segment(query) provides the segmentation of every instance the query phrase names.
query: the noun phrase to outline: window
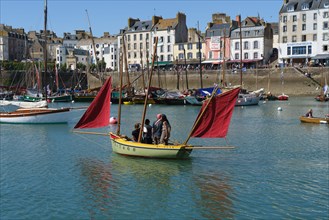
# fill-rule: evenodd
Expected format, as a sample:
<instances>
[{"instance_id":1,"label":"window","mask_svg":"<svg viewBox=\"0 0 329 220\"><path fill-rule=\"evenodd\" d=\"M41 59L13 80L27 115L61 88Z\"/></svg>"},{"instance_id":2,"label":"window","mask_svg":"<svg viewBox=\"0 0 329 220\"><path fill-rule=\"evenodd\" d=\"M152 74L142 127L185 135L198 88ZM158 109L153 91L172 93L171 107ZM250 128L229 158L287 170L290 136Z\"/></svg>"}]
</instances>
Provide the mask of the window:
<instances>
[{"instance_id":1,"label":"window","mask_svg":"<svg viewBox=\"0 0 329 220\"><path fill-rule=\"evenodd\" d=\"M316 20L317 20L317 13L314 13L313 15L313 19Z\"/></svg>"},{"instance_id":2,"label":"window","mask_svg":"<svg viewBox=\"0 0 329 220\"><path fill-rule=\"evenodd\" d=\"M329 39L329 33L323 33L323 41L328 41Z\"/></svg>"},{"instance_id":3,"label":"window","mask_svg":"<svg viewBox=\"0 0 329 220\"><path fill-rule=\"evenodd\" d=\"M209 60L210 59L214 58L212 56L212 51L209 51L208 56Z\"/></svg>"},{"instance_id":4,"label":"window","mask_svg":"<svg viewBox=\"0 0 329 220\"><path fill-rule=\"evenodd\" d=\"M188 60L189 59L193 59L193 55L190 51L187 55Z\"/></svg>"},{"instance_id":5,"label":"window","mask_svg":"<svg viewBox=\"0 0 329 220\"><path fill-rule=\"evenodd\" d=\"M305 42L306 40L306 35L302 35L302 42Z\"/></svg>"},{"instance_id":6,"label":"window","mask_svg":"<svg viewBox=\"0 0 329 220\"><path fill-rule=\"evenodd\" d=\"M287 50L287 55L291 55L291 47L288 47Z\"/></svg>"},{"instance_id":7,"label":"window","mask_svg":"<svg viewBox=\"0 0 329 220\"><path fill-rule=\"evenodd\" d=\"M305 22L306 22L306 14L302 14L302 21Z\"/></svg>"},{"instance_id":8,"label":"window","mask_svg":"<svg viewBox=\"0 0 329 220\"><path fill-rule=\"evenodd\" d=\"M131 48L130 44L128 44L128 50L132 49Z\"/></svg>"},{"instance_id":9,"label":"window","mask_svg":"<svg viewBox=\"0 0 329 220\"><path fill-rule=\"evenodd\" d=\"M143 49L143 43L140 43L140 49Z\"/></svg>"},{"instance_id":10,"label":"window","mask_svg":"<svg viewBox=\"0 0 329 220\"><path fill-rule=\"evenodd\" d=\"M136 51L137 47L137 44L135 42L134 44L134 48Z\"/></svg>"},{"instance_id":11,"label":"window","mask_svg":"<svg viewBox=\"0 0 329 220\"><path fill-rule=\"evenodd\" d=\"M133 36L134 40L135 42L137 38L136 34L135 33Z\"/></svg>"},{"instance_id":12,"label":"window","mask_svg":"<svg viewBox=\"0 0 329 220\"><path fill-rule=\"evenodd\" d=\"M196 43L196 47L197 49L202 49L202 44L200 43ZM199 47L200 44L200 48Z\"/></svg>"},{"instance_id":13,"label":"window","mask_svg":"<svg viewBox=\"0 0 329 220\"><path fill-rule=\"evenodd\" d=\"M188 45L188 50L192 50L193 48L193 47L192 43L188 43L187 47Z\"/></svg>"},{"instance_id":14,"label":"window","mask_svg":"<svg viewBox=\"0 0 329 220\"><path fill-rule=\"evenodd\" d=\"M196 55L197 58L199 59L201 57L201 53L197 52Z\"/></svg>"},{"instance_id":15,"label":"window","mask_svg":"<svg viewBox=\"0 0 329 220\"><path fill-rule=\"evenodd\" d=\"M171 61L171 55L167 55L167 61Z\"/></svg>"},{"instance_id":16,"label":"window","mask_svg":"<svg viewBox=\"0 0 329 220\"><path fill-rule=\"evenodd\" d=\"M287 21L287 16L283 16L283 22L286 23Z\"/></svg>"},{"instance_id":17,"label":"window","mask_svg":"<svg viewBox=\"0 0 329 220\"><path fill-rule=\"evenodd\" d=\"M150 39L149 38L149 34L147 32L146 36L146 40Z\"/></svg>"},{"instance_id":18,"label":"window","mask_svg":"<svg viewBox=\"0 0 329 220\"><path fill-rule=\"evenodd\" d=\"M255 56L252 58L257 59L258 59L258 53L256 52L255 51L253 56Z\"/></svg>"},{"instance_id":19,"label":"window","mask_svg":"<svg viewBox=\"0 0 329 220\"><path fill-rule=\"evenodd\" d=\"M296 22L297 20L297 16L295 15L293 15L293 22Z\"/></svg>"},{"instance_id":20,"label":"window","mask_svg":"<svg viewBox=\"0 0 329 220\"><path fill-rule=\"evenodd\" d=\"M317 30L317 23L313 23L313 30Z\"/></svg>"},{"instance_id":21,"label":"window","mask_svg":"<svg viewBox=\"0 0 329 220\"><path fill-rule=\"evenodd\" d=\"M297 47L292 47L292 55L305 55L306 53L306 46L295 46Z\"/></svg>"},{"instance_id":22,"label":"window","mask_svg":"<svg viewBox=\"0 0 329 220\"><path fill-rule=\"evenodd\" d=\"M129 34L128 36L128 41L132 40L131 39L131 36Z\"/></svg>"},{"instance_id":23,"label":"window","mask_svg":"<svg viewBox=\"0 0 329 220\"><path fill-rule=\"evenodd\" d=\"M292 37L292 42L297 42L297 37L298 36L294 35Z\"/></svg>"},{"instance_id":24,"label":"window","mask_svg":"<svg viewBox=\"0 0 329 220\"><path fill-rule=\"evenodd\" d=\"M328 22L323 22L323 30L327 30L328 28Z\"/></svg>"},{"instance_id":25,"label":"window","mask_svg":"<svg viewBox=\"0 0 329 220\"><path fill-rule=\"evenodd\" d=\"M138 53L134 52L134 58L137 58L137 54Z\"/></svg>"},{"instance_id":26,"label":"window","mask_svg":"<svg viewBox=\"0 0 329 220\"><path fill-rule=\"evenodd\" d=\"M285 26L287 25L283 26L283 32L287 32L287 26Z\"/></svg>"},{"instance_id":27,"label":"window","mask_svg":"<svg viewBox=\"0 0 329 220\"><path fill-rule=\"evenodd\" d=\"M140 34L140 40L143 40L143 36L144 35Z\"/></svg>"},{"instance_id":28,"label":"window","mask_svg":"<svg viewBox=\"0 0 329 220\"><path fill-rule=\"evenodd\" d=\"M170 43L171 41L171 40L170 36L167 36L167 42Z\"/></svg>"},{"instance_id":29,"label":"window","mask_svg":"<svg viewBox=\"0 0 329 220\"><path fill-rule=\"evenodd\" d=\"M294 5L290 5L287 7L287 11L290 12L294 11Z\"/></svg>"},{"instance_id":30,"label":"window","mask_svg":"<svg viewBox=\"0 0 329 220\"><path fill-rule=\"evenodd\" d=\"M329 12L324 12L323 17L324 18L329 18Z\"/></svg>"},{"instance_id":31,"label":"window","mask_svg":"<svg viewBox=\"0 0 329 220\"><path fill-rule=\"evenodd\" d=\"M244 53L244 59L248 59L248 53Z\"/></svg>"},{"instance_id":32,"label":"window","mask_svg":"<svg viewBox=\"0 0 329 220\"><path fill-rule=\"evenodd\" d=\"M253 43L254 47L252 48L257 49L258 49L258 41L254 41Z\"/></svg>"},{"instance_id":33,"label":"window","mask_svg":"<svg viewBox=\"0 0 329 220\"><path fill-rule=\"evenodd\" d=\"M146 49L149 49L149 42L146 42Z\"/></svg>"},{"instance_id":34,"label":"window","mask_svg":"<svg viewBox=\"0 0 329 220\"><path fill-rule=\"evenodd\" d=\"M235 58L236 60L239 59L239 53L235 53Z\"/></svg>"},{"instance_id":35,"label":"window","mask_svg":"<svg viewBox=\"0 0 329 220\"><path fill-rule=\"evenodd\" d=\"M323 45L323 52L329 51L328 50L328 45Z\"/></svg>"},{"instance_id":36,"label":"window","mask_svg":"<svg viewBox=\"0 0 329 220\"><path fill-rule=\"evenodd\" d=\"M235 42L235 50L239 50L239 42Z\"/></svg>"},{"instance_id":37,"label":"window","mask_svg":"<svg viewBox=\"0 0 329 220\"><path fill-rule=\"evenodd\" d=\"M160 61L164 61L164 56L162 55L160 55Z\"/></svg>"},{"instance_id":38,"label":"window","mask_svg":"<svg viewBox=\"0 0 329 220\"><path fill-rule=\"evenodd\" d=\"M171 45L168 45L167 48L167 52L171 52Z\"/></svg>"},{"instance_id":39,"label":"window","mask_svg":"<svg viewBox=\"0 0 329 220\"><path fill-rule=\"evenodd\" d=\"M306 24L302 24L302 31L305 31L306 29Z\"/></svg>"},{"instance_id":40,"label":"window","mask_svg":"<svg viewBox=\"0 0 329 220\"><path fill-rule=\"evenodd\" d=\"M309 8L309 4L307 3L303 3L302 6L302 10L308 10Z\"/></svg>"},{"instance_id":41,"label":"window","mask_svg":"<svg viewBox=\"0 0 329 220\"><path fill-rule=\"evenodd\" d=\"M183 53L179 53L179 59L184 59L184 54Z\"/></svg>"},{"instance_id":42,"label":"window","mask_svg":"<svg viewBox=\"0 0 329 220\"><path fill-rule=\"evenodd\" d=\"M285 35L282 39L283 44L284 43L287 43L287 37Z\"/></svg>"},{"instance_id":43,"label":"window","mask_svg":"<svg viewBox=\"0 0 329 220\"><path fill-rule=\"evenodd\" d=\"M312 54L312 46L310 44L308 47L308 54Z\"/></svg>"},{"instance_id":44,"label":"window","mask_svg":"<svg viewBox=\"0 0 329 220\"><path fill-rule=\"evenodd\" d=\"M313 34L313 41L317 41L317 34Z\"/></svg>"},{"instance_id":45,"label":"window","mask_svg":"<svg viewBox=\"0 0 329 220\"><path fill-rule=\"evenodd\" d=\"M164 37L162 37L164 36L160 37L159 42L160 43L164 42Z\"/></svg>"},{"instance_id":46,"label":"window","mask_svg":"<svg viewBox=\"0 0 329 220\"><path fill-rule=\"evenodd\" d=\"M160 47L160 52L164 52L164 46L162 44Z\"/></svg>"},{"instance_id":47,"label":"window","mask_svg":"<svg viewBox=\"0 0 329 220\"><path fill-rule=\"evenodd\" d=\"M244 49L249 49L249 45L248 42L244 42Z\"/></svg>"},{"instance_id":48,"label":"window","mask_svg":"<svg viewBox=\"0 0 329 220\"><path fill-rule=\"evenodd\" d=\"M292 30L294 33L297 29L297 25L293 25Z\"/></svg>"},{"instance_id":49,"label":"window","mask_svg":"<svg viewBox=\"0 0 329 220\"><path fill-rule=\"evenodd\" d=\"M183 44L179 44L179 50L184 50L184 45Z\"/></svg>"}]
</instances>

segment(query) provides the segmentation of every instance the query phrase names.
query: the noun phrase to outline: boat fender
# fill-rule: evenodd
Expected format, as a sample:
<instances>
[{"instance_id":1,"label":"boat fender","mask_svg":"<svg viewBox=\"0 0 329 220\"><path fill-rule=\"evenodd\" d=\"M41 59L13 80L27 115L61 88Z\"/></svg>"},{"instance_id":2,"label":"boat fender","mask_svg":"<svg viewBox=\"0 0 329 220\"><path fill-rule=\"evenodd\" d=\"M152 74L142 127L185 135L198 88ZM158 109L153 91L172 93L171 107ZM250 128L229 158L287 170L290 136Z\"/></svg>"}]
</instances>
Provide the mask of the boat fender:
<instances>
[{"instance_id":1,"label":"boat fender","mask_svg":"<svg viewBox=\"0 0 329 220\"><path fill-rule=\"evenodd\" d=\"M279 106L277 110L279 111L282 111L282 108L280 107Z\"/></svg>"},{"instance_id":2,"label":"boat fender","mask_svg":"<svg viewBox=\"0 0 329 220\"><path fill-rule=\"evenodd\" d=\"M117 119L114 117L110 117L109 123L112 124L117 124Z\"/></svg>"}]
</instances>

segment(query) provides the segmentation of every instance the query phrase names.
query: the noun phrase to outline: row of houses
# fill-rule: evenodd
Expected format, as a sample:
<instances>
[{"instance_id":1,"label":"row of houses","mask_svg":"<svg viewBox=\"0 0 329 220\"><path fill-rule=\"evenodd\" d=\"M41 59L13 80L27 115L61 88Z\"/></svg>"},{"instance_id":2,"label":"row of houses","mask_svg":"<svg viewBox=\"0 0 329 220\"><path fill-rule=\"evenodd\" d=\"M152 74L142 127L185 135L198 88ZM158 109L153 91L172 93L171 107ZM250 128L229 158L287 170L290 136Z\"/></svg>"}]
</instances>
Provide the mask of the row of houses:
<instances>
[{"instance_id":1,"label":"row of houses","mask_svg":"<svg viewBox=\"0 0 329 220\"><path fill-rule=\"evenodd\" d=\"M286 65L299 64L321 63L329 66L329 30L328 26L329 20L329 0L284 0L279 15L279 23L270 23L266 22L258 16L252 17L246 17L243 21L238 15L234 20L224 13L217 13L212 15L212 20L208 23L205 31L203 32L195 28L188 28L186 24L186 17L184 13L178 12L174 18L163 18L159 16L153 16L151 20L144 20L128 18L127 26L120 30L118 34L112 36L106 31L102 37L92 38L91 34L83 30L76 30L74 34L64 33L63 38L59 38L51 30L46 33L31 31L25 34L23 29L14 29L8 26L0 25L0 60L43 59L43 35L47 34L47 46L48 58L55 61L59 66L64 64L72 69L76 69L78 62L87 65L101 61L106 62L106 69L117 70L119 66L118 61L121 54L126 54L128 68L137 68L146 67L155 59L155 66L170 67L181 64L198 67L201 62L203 66L218 67L224 62L233 65L242 63L246 67L260 66L275 62ZM153 59L155 38L158 37L157 56ZM125 40L125 49L122 45Z\"/></svg>"}]
</instances>

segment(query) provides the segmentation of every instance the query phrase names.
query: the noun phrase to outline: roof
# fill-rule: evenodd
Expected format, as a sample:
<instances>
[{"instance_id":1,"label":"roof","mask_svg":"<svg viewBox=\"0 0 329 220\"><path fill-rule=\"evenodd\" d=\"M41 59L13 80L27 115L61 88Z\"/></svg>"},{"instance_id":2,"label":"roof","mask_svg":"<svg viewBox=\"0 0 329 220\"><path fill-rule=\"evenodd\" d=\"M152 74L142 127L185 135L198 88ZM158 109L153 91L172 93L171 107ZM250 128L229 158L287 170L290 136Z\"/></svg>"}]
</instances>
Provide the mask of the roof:
<instances>
[{"instance_id":1,"label":"roof","mask_svg":"<svg viewBox=\"0 0 329 220\"><path fill-rule=\"evenodd\" d=\"M171 19L163 19L159 20L159 21L155 26L156 29L157 27L157 30L165 30L169 28L167 27L175 28L177 26L178 22L179 21L175 18Z\"/></svg>"},{"instance_id":2,"label":"roof","mask_svg":"<svg viewBox=\"0 0 329 220\"><path fill-rule=\"evenodd\" d=\"M226 24L215 24L211 27L207 29L205 35L206 33L206 38L209 38L215 36L224 36L224 29L225 31L225 36L228 37L230 36L230 24L228 23L224 23Z\"/></svg>"},{"instance_id":3,"label":"roof","mask_svg":"<svg viewBox=\"0 0 329 220\"><path fill-rule=\"evenodd\" d=\"M321 8L325 8L324 7L325 2L328 2L329 0L288 0L286 4L284 3L280 11L280 15L282 13L286 13L299 11L314 10ZM304 9L306 7L309 9Z\"/></svg>"}]
</instances>

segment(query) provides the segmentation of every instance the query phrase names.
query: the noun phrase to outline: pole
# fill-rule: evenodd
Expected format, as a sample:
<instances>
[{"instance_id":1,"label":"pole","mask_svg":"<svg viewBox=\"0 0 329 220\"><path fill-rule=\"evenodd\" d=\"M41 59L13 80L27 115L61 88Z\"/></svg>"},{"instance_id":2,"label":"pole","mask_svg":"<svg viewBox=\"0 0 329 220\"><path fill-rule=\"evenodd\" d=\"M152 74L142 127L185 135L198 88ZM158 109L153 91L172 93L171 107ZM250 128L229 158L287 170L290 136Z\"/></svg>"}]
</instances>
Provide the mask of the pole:
<instances>
[{"instance_id":1,"label":"pole","mask_svg":"<svg viewBox=\"0 0 329 220\"><path fill-rule=\"evenodd\" d=\"M200 73L200 78L201 88L203 88L202 73L201 58L202 58L201 55L201 44L200 40L199 25L199 20L198 22L198 38L199 54L199 61L200 71L199 69Z\"/></svg>"},{"instance_id":2,"label":"pole","mask_svg":"<svg viewBox=\"0 0 329 220\"><path fill-rule=\"evenodd\" d=\"M179 89L179 82L180 78L178 68L178 59L176 59L176 65L175 69L176 67L177 77L177 84L176 87L178 91Z\"/></svg>"},{"instance_id":3,"label":"pole","mask_svg":"<svg viewBox=\"0 0 329 220\"><path fill-rule=\"evenodd\" d=\"M130 89L131 85L129 76L128 65L127 56L126 45L125 40L125 36L124 34L122 38L123 40L123 55L125 63L125 70L127 79L128 89L128 91L129 89L128 94L130 94Z\"/></svg>"},{"instance_id":4,"label":"pole","mask_svg":"<svg viewBox=\"0 0 329 220\"><path fill-rule=\"evenodd\" d=\"M122 86L123 82L122 84L123 78L123 55L121 51L120 54L119 66L120 70L120 80L119 95L118 112L118 120L117 131L117 135L120 135L121 119L121 113L122 97Z\"/></svg>"},{"instance_id":5,"label":"pole","mask_svg":"<svg viewBox=\"0 0 329 220\"><path fill-rule=\"evenodd\" d=\"M87 9L85 10L87 15L89 27L90 32L91 36L93 49L95 61L96 67L97 76L98 74L100 77L100 79L103 85L104 81L103 76L100 76L99 73L98 63L96 55L96 49L94 40L92 31L90 22L88 13Z\"/></svg>"},{"instance_id":6,"label":"pole","mask_svg":"<svg viewBox=\"0 0 329 220\"><path fill-rule=\"evenodd\" d=\"M226 55L226 29L224 29L224 36L223 51L223 62L222 67L223 71L222 76L222 87L225 87L226 83L225 84L225 79L226 63L225 59Z\"/></svg>"},{"instance_id":7,"label":"pole","mask_svg":"<svg viewBox=\"0 0 329 220\"><path fill-rule=\"evenodd\" d=\"M141 64L142 68L141 66L142 70L142 77L143 91L145 91L145 84L144 71L143 58L142 60L143 54L141 50L140 52Z\"/></svg>"},{"instance_id":8,"label":"pole","mask_svg":"<svg viewBox=\"0 0 329 220\"><path fill-rule=\"evenodd\" d=\"M139 134L138 138L138 142L141 142L141 140L143 132L145 118L146 112L147 103L148 99L148 95L151 84L153 72L154 63L157 52L158 37L155 38L154 53L152 61L152 67L148 84L147 92L145 96L144 107L143 112L141 125Z\"/></svg>"},{"instance_id":9,"label":"pole","mask_svg":"<svg viewBox=\"0 0 329 220\"><path fill-rule=\"evenodd\" d=\"M186 54L185 45L183 49L184 49L184 59L185 63L184 61L185 65L185 73L186 83L187 91L189 88L188 83L187 68L186 58Z\"/></svg>"},{"instance_id":10,"label":"pole","mask_svg":"<svg viewBox=\"0 0 329 220\"><path fill-rule=\"evenodd\" d=\"M158 62L159 57L155 54L156 55L157 63L157 69L158 81L158 85L160 89L161 87L160 75L159 62L158 64L159 60Z\"/></svg>"},{"instance_id":11,"label":"pole","mask_svg":"<svg viewBox=\"0 0 329 220\"><path fill-rule=\"evenodd\" d=\"M43 50L44 58L44 77L42 79L43 84L45 91L45 99L47 102L47 84L46 86L47 80L47 0L45 0L44 11L44 46ZM42 75L41 73L40 75Z\"/></svg>"},{"instance_id":12,"label":"pole","mask_svg":"<svg viewBox=\"0 0 329 220\"><path fill-rule=\"evenodd\" d=\"M240 84L242 87L242 34L241 15L239 15L239 20L240 36Z\"/></svg>"}]
</instances>

